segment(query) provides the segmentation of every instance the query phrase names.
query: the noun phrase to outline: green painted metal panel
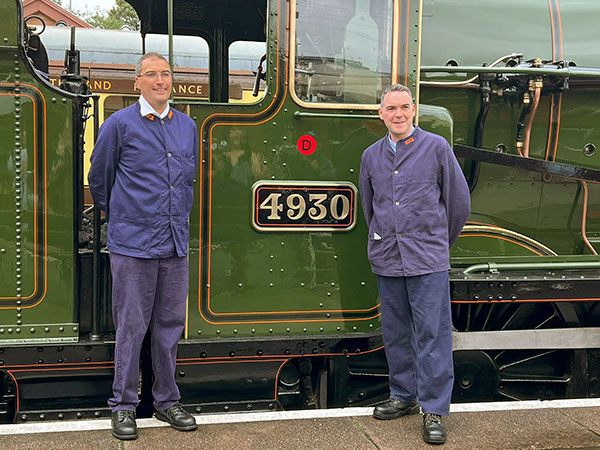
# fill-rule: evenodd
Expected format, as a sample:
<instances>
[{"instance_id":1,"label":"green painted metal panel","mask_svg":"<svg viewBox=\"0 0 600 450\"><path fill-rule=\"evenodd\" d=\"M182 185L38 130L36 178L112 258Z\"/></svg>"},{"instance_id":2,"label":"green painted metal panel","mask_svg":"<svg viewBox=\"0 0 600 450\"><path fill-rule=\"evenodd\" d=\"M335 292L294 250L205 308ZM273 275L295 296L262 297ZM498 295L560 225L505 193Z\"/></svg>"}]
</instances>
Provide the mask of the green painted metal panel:
<instances>
[{"instance_id":1,"label":"green painted metal panel","mask_svg":"<svg viewBox=\"0 0 600 450\"><path fill-rule=\"evenodd\" d=\"M4 47L16 47L17 43L17 20L18 18L17 11L22 11L21 0L5 0L0 3L0 50Z\"/></svg>"}]
</instances>

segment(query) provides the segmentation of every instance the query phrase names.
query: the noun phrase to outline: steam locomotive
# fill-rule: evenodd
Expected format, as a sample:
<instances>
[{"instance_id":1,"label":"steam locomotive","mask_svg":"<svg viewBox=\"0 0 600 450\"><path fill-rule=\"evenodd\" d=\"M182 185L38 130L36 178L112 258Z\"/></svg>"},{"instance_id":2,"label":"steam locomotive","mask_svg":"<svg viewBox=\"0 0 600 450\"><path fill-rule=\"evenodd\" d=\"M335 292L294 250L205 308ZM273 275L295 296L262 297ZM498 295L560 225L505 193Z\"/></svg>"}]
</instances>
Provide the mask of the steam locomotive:
<instances>
[{"instance_id":1,"label":"steam locomotive","mask_svg":"<svg viewBox=\"0 0 600 450\"><path fill-rule=\"evenodd\" d=\"M140 16L143 53L147 36L164 34L171 44L176 36L195 37L209 50L205 66L192 67L208 82L206 98L175 98L174 106L187 112L198 124L202 162L196 175L194 207L190 219L190 284L186 330L178 351L177 381L189 411L202 412L344 407L373 404L387 397L387 365L383 351L377 287L366 258L367 229L359 207L358 176L361 152L386 132L376 113L381 90L397 81L411 87L417 104L419 126L447 137L458 157L471 190L472 216L450 253L455 371L454 402L589 397L600 396L600 258L600 154L599 150L600 64L595 52L600 40L594 21L600 11L596 3L555 0L514 1L439 0L127 0ZM80 67L80 54L74 44L65 46L65 70L58 87L47 80L48 58L43 35L27 26L20 0L7 0L0 5L0 345L0 422L105 416L112 383L114 334L110 313L110 256L103 247L102 217L85 198L85 172L85 129L96 131L102 119ZM233 43L265 43L265 53L253 76L256 88L249 103L232 102L229 66ZM146 346L142 358L138 417L151 415L151 360Z\"/></svg>"}]
</instances>

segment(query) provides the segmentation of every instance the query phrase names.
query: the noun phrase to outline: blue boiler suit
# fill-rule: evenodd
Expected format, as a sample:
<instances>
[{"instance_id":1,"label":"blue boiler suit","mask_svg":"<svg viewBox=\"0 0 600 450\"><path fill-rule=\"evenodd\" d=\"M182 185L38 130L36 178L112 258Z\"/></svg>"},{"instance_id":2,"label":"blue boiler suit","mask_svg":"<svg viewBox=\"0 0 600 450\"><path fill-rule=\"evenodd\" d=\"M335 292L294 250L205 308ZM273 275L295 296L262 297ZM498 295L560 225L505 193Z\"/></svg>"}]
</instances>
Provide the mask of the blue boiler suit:
<instances>
[{"instance_id":1,"label":"blue boiler suit","mask_svg":"<svg viewBox=\"0 0 600 450\"><path fill-rule=\"evenodd\" d=\"M108 242L113 280L112 299L112 310L116 333L113 396L108 402L113 412L119 410L134 410L138 404L139 362L142 342L147 330L151 330L151 350L154 379L152 390L155 409L165 410L180 400L180 394L175 381L175 367L178 342L184 329L189 278L188 252L189 232L188 222L192 204L193 186L198 156L198 142L196 125L187 115L172 109L164 110L163 115L145 114L151 107L141 97L139 102L113 114L102 125L92 156L92 163L88 178L95 205L104 212L108 220Z\"/></svg>"},{"instance_id":2,"label":"blue boiler suit","mask_svg":"<svg viewBox=\"0 0 600 450\"><path fill-rule=\"evenodd\" d=\"M391 397L407 403L418 401L425 413L448 415L454 377L453 371L450 301L448 274L449 264L449 248L458 237L470 212L470 195L463 173L448 143L444 138L415 127L410 136L398 142L394 149L388 135L366 149L362 155L359 182L363 211L369 228L368 255L373 272L377 275L381 304L383 337L390 374L389 378Z\"/></svg>"}]
</instances>

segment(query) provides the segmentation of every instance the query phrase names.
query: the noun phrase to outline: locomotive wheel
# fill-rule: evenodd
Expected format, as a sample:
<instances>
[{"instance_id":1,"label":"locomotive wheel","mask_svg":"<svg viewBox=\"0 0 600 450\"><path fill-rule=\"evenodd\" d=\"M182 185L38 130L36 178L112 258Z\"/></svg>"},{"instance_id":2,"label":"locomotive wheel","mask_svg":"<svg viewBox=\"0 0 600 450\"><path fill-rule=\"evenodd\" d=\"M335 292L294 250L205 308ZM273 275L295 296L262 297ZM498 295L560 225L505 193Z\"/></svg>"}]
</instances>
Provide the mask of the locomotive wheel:
<instances>
[{"instance_id":1,"label":"locomotive wheel","mask_svg":"<svg viewBox=\"0 0 600 450\"><path fill-rule=\"evenodd\" d=\"M455 380L453 395L453 402L553 399L582 397L586 395L587 363L586 350L558 350L548 349L538 350L509 349L505 350L459 351L454 353ZM531 330L549 328L578 327L579 322L576 312L569 303L511 303L509 304L458 304L452 306L454 328L462 332L476 331Z\"/></svg>"}]
</instances>

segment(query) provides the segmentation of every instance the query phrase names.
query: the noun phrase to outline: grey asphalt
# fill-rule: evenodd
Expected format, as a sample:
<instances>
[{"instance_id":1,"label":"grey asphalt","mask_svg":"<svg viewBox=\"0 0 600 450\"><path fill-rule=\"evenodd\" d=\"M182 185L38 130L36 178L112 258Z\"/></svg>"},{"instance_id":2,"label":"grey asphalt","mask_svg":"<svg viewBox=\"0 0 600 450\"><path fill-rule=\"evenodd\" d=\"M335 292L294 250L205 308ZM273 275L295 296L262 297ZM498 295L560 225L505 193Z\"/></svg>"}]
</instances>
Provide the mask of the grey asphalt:
<instances>
[{"instance_id":1,"label":"grey asphalt","mask_svg":"<svg viewBox=\"0 0 600 450\"><path fill-rule=\"evenodd\" d=\"M25 434L0 436L0 449L20 450L25 449L57 450L62 449L160 449L177 450L193 449L276 450L319 449L402 450L439 448L444 450L461 449L503 450L512 449L534 450L539 449L600 449L600 407L579 407L526 410L454 413L445 421L448 433L448 442L442 446L434 446L423 443L421 437L421 418L418 414L391 421L380 421L368 416L290 420L200 425L197 431L189 432L179 432L167 427L143 428L139 430L139 438L134 441L119 441L111 436L110 430Z\"/></svg>"}]
</instances>

